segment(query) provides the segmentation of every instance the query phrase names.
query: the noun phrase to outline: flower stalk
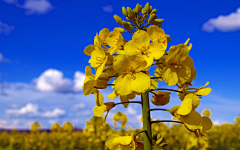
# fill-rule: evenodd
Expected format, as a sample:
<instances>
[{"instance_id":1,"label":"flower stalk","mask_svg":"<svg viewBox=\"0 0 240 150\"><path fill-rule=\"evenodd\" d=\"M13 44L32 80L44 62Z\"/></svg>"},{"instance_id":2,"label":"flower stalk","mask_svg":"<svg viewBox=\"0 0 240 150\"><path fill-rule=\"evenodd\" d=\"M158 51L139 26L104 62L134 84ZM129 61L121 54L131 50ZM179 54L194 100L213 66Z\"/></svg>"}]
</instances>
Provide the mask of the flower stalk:
<instances>
[{"instance_id":1,"label":"flower stalk","mask_svg":"<svg viewBox=\"0 0 240 150\"><path fill-rule=\"evenodd\" d=\"M152 150L152 140L151 123L150 111L149 102L149 94L147 90L146 92L141 94L142 108L143 125L143 130L146 130L144 137L144 149L148 150Z\"/></svg>"}]
</instances>

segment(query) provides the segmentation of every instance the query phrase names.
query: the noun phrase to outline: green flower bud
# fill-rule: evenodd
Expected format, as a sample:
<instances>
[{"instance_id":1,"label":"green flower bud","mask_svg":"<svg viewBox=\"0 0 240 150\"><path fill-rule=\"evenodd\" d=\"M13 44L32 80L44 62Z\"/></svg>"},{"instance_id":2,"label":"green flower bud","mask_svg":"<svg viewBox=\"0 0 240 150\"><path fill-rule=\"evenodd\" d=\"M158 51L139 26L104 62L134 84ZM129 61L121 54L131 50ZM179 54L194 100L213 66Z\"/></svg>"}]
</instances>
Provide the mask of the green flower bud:
<instances>
[{"instance_id":1,"label":"green flower bud","mask_svg":"<svg viewBox=\"0 0 240 150\"><path fill-rule=\"evenodd\" d=\"M137 14L138 13L139 14L142 8L141 7L138 2L135 8Z\"/></svg>"},{"instance_id":2,"label":"green flower bud","mask_svg":"<svg viewBox=\"0 0 240 150\"><path fill-rule=\"evenodd\" d=\"M151 14L148 20L148 24L151 24L156 18L157 20L157 15L156 14L152 14L152 16Z\"/></svg>"},{"instance_id":3,"label":"green flower bud","mask_svg":"<svg viewBox=\"0 0 240 150\"><path fill-rule=\"evenodd\" d=\"M129 7L127 7L127 13L129 18L132 18L133 14L133 10Z\"/></svg>"},{"instance_id":4,"label":"green flower bud","mask_svg":"<svg viewBox=\"0 0 240 150\"><path fill-rule=\"evenodd\" d=\"M116 15L114 15L114 18L117 23L121 25L122 25L122 20L123 22L122 18Z\"/></svg>"},{"instance_id":5,"label":"green flower bud","mask_svg":"<svg viewBox=\"0 0 240 150\"><path fill-rule=\"evenodd\" d=\"M127 17L127 9L124 7L122 7L122 13L125 14L123 15Z\"/></svg>"},{"instance_id":6,"label":"green flower bud","mask_svg":"<svg viewBox=\"0 0 240 150\"><path fill-rule=\"evenodd\" d=\"M156 19L151 23L154 25L158 25L156 26L161 27L162 23L164 20L165 19Z\"/></svg>"},{"instance_id":7,"label":"green flower bud","mask_svg":"<svg viewBox=\"0 0 240 150\"><path fill-rule=\"evenodd\" d=\"M147 2L144 8L142 9L144 9L144 13L148 13L150 11L150 7L148 2Z\"/></svg>"},{"instance_id":8,"label":"green flower bud","mask_svg":"<svg viewBox=\"0 0 240 150\"><path fill-rule=\"evenodd\" d=\"M149 14L150 14L152 10L152 6L151 5L148 13Z\"/></svg>"},{"instance_id":9,"label":"green flower bud","mask_svg":"<svg viewBox=\"0 0 240 150\"><path fill-rule=\"evenodd\" d=\"M125 21L122 22L123 27L127 30L131 30L131 27L129 23Z\"/></svg>"},{"instance_id":10,"label":"green flower bud","mask_svg":"<svg viewBox=\"0 0 240 150\"><path fill-rule=\"evenodd\" d=\"M124 33L126 30L123 28L119 27L115 27L115 29L117 29L120 33Z\"/></svg>"},{"instance_id":11,"label":"green flower bud","mask_svg":"<svg viewBox=\"0 0 240 150\"><path fill-rule=\"evenodd\" d=\"M151 14L156 14L157 13L157 9L153 9L151 12Z\"/></svg>"}]
</instances>

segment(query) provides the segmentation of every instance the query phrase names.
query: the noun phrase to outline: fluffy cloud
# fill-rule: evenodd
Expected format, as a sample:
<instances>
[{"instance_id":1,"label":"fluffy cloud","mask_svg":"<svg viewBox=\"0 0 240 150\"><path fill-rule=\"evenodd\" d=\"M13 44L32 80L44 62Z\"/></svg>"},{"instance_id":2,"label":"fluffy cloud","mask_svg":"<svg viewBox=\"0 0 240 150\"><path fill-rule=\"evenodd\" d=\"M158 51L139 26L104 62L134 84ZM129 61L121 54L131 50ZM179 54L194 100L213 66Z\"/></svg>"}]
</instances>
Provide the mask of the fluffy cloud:
<instances>
[{"instance_id":1,"label":"fluffy cloud","mask_svg":"<svg viewBox=\"0 0 240 150\"><path fill-rule=\"evenodd\" d=\"M82 91L82 85L84 81L85 77L85 74L81 73L80 71L76 71L74 77L74 85L73 90L76 92Z\"/></svg>"},{"instance_id":2,"label":"fluffy cloud","mask_svg":"<svg viewBox=\"0 0 240 150\"><path fill-rule=\"evenodd\" d=\"M45 14L52 10L54 8L51 3L47 0L25 0L24 4L22 5L20 5L18 0L2 0L5 2L9 4L14 4L18 7L24 9L25 9L25 13L26 15L41 14L39 15Z\"/></svg>"},{"instance_id":3,"label":"fluffy cloud","mask_svg":"<svg viewBox=\"0 0 240 150\"><path fill-rule=\"evenodd\" d=\"M14 109L6 110L6 114L11 115L16 115L16 116L29 114L33 115L37 115L38 110L38 106L35 104L28 103L27 105L19 109Z\"/></svg>"},{"instance_id":4,"label":"fluffy cloud","mask_svg":"<svg viewBox=\"0 0 240 150\"><path fill-rule=\"evenodd\" d=\"M40 91L50 91L65 92L69 92L71 89L71 80L69 79L63 78L63 74L62 72L55 69L48 69L42 73L38 79L35 79L36 83L36 88Z\"/></svg>"},{"instance_id":5,"label":"fluffy cloud","mask_svg":"<svg viewBox=\"0 0 240 150\"><path fill-rule=\"evenodd\" d=\"M52 91L59 92L67 93L70 92L81 92L82 90L82 86L85 76L86 75L80 72L81 71L76 71L74 76L74 80L72 81L71 79L65 78L64 77L62 72L58 70L54 69L49 69L45 71L36 79L34 79L34 81L36 84L36 89L40 91L47 92L54 92Z\"/></svg>"},{"instance_id":6,"label":"fluffy cloud","mask_svg":"<svg viewBox=\"0 0 240 150\"><path fill-rule=\"evenodd\" d=\"M25 2L23 6L20 6L26 10L25 13L26 15L41 14L45 14L54 8L51 3L47 0L25 0Z\"/></svg>"},{"instance_id":7,"label":"fluffy cloud","mask_svg":"<svg viewBox=\"0 0 240 150\"><path fill-rule=\"evenodd\" d=\"M15 27L4 23L0 21L0 34L2 34L9 35L10 33ZM0 57L0 59L1 59L1 58Z\"/></svg>"},{"instance_id":8,"label":"fluffy cloud","mask_svg":"<svg viewBox=\"0 0 240 150\"><path fill-rule=\"evenodd\" d=\"M105 5L107 6L102 6L103 11L105 12L112 13L113 11L113 7L110 5Z\"/></svg>"},{"instance_id":9,"label":"fluffy cloud","mask_svg":"<svg viewBox=\"0 0 240 150\"><path fill-rule=\"evenodd\" d=\"M66 111L56 108L52 111L48 111L42 114L43 117L49 117L47 118L53 117L57 117L62 116L66 113L64 112Z\"/></svg>"},{"instance_id":10,"label":"fluffy cloud","mask_svg":"<svg viewBox=\"0 0 240 150\"><path fill-rule=\"evenodd\" d=\"M216 18L212 18L208 20L208 21L203 24L202 29L203 31L210 32L214 32L216 30L223 32L229 32L233 31L240 30L240 8L238 8L237 11L225 16L221 15Z\"/></svg>"}]
</instances>

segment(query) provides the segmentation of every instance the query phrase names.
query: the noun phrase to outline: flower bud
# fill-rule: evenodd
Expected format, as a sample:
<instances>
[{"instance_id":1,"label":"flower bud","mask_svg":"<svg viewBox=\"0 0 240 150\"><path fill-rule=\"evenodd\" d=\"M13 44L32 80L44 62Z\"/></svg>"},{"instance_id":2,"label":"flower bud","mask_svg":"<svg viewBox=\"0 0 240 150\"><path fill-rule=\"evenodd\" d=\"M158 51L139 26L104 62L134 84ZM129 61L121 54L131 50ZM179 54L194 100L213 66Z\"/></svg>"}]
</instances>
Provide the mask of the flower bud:
<instances>
[{"instance_id":1,"label":"flower bud","mask_svg":"<svg viewBox=\"0 0 240 150\"><path fill-rule=\"evenodd\" d=\"M135 8L136 13L138 13L139 14L142 8L141 7L138 2Z\"/></svg>"},{"instance_id":2,"label":"flower bud","mask_svg":"<svg viewBox=\"0 0 240 150\"><path fill-rule=\"evenodd\" d=\"M123 22L122 18L116 15L114 15L114 18L117 23L121 25L122 25L122 20Z\"/></svg>"},{"instance_id":3,"label":"flower bud","mask_svg":"<svg viewBox=\"0 0 240 150\"><path fill-rule=\"evenodd\" d=\"M151 14L148 20L148 24L151 24L156 18L157 20L157 15L156 14L152 14L152 16Z\"/></svg>"},{"instance_id":4,"label":"flower bud","mask_svg":"<svg viewBox=\"0 0 240 150\"><path fill-rule=\"evenodd\" d=\"M157 13L157 9L153 9L151 12L151 16L153 14L155 14Z\"/></svg>"},{"instance_id":5,"label":"flower bud","mask_svg":"<svg viewBox=\"0 0 240 150\"><path fill-rule=\"evenodd\" d=\"M126 15L130 18L132 18L133 14L133 10L129 7L127 7L127 14L129 15Z\"/></svg>"},{"instance_id":6,"label":"flower bud","mask_svg":"<svg viewBox=\"0 0 240 150\"><path fill-rule=\"evenodd\" d=\"M162 23L164 20L165 19L155 19L152 23L152 24L157 26L160 27L161 27Z\"/></svg>"},{"instance_id":7,"label":"flower bud","mask_svg":"<svg viewBox=\"0 0 240 150\"><path fill-rule=\"evenodd\" d=\"M148 2L147 2L144 8L142 9L144 9L144 13L148 13L150 11L150 7Z\"/></svg>"},{"instance_id":8,"label":"flower bud","mask_svg":"<svg viewBox=\"0 0 240 150\"><path fill-rule=\"evenodd\" d=\"M123 15L127 17L127 9L124 7L122 7L122 13L125 14Z\"/></svg>"},{"instance_id":9,"label":"flower bud","mask_svg":"<svg viewBox=\"0 0 240 150\"><path fill-rule=\"evenodd\" d=\"M123 27L127 30L131 30L131 27L128 22L124 21L122 21L122 23Z\"/></svg>"},{"instance_id":10,"label":"flower bud","mask_svg":"<svg viewBox=\"0 0 240 150\"><path fill-rule=\"evenodd\" d=\"M148 12L148 14L150 14L152 10L152 6L150 6L150 8Z\"/></svg>"},{"instance_id":11,"label":"flower bud","mask_svg":"<svg viewBox=\"0 0 240 150\"><path fill-rule=\"evenodd\" d=\"M116 27L115 29L117 29L120 33L124 33L126 30L125 29L120 27Z\"/></svg>"}]
</instances>

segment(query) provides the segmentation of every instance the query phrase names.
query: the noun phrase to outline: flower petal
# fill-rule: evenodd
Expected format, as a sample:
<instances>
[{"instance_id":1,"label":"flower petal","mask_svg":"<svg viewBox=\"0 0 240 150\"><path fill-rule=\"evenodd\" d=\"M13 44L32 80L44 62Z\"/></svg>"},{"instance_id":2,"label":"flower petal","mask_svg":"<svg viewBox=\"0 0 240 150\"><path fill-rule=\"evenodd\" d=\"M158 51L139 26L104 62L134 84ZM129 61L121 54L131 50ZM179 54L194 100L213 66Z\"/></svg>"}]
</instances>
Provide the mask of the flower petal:
<instances>
[{"instance_id":1,"label":"flower petal","mask_svg":"<svg viewBox=\"0 0 240 150\"><path fill-rule=\"evenodd\" d=\"M138 72L140 73L136 73L136 74L132 76L135 76L134 79L133 78L130 84L131 87L133 91L141 93L144 93L150 86L150 77L144 73L142 72ZM126 83L125 85L127 85Z\"/></svg>"}]
</instances>

